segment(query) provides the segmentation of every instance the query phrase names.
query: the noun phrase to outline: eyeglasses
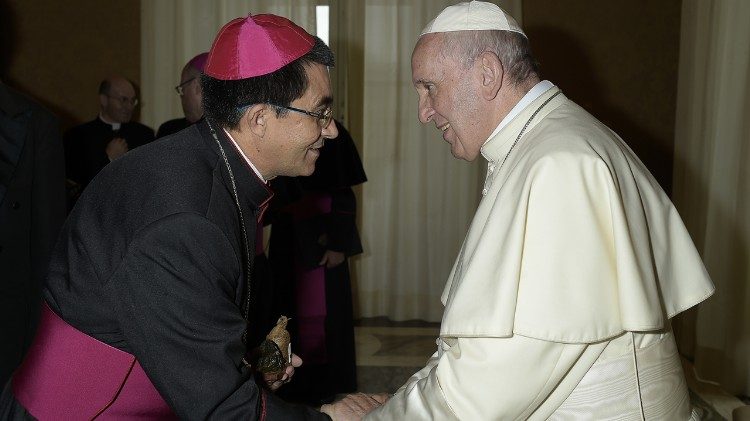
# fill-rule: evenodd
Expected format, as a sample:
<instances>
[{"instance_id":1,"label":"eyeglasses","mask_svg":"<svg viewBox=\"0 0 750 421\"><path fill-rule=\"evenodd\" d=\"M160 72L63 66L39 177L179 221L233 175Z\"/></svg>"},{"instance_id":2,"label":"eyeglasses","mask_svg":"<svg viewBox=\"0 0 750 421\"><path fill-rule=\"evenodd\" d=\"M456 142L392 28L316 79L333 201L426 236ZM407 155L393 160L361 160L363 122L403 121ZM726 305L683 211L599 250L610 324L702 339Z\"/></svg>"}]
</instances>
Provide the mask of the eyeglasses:
<instances>
[{"instance_id":1,"label":"eyeglasses","mask_svg":"<svg viewBox=\"0 0 750 421\"><path fill-rule=\"evenodd\" d=\"M116 100L120 102L121 104L126 105L137 106L139 102L139 99L135 97L130 98L132 97L122 96L118 97L109 95L107 95L108 98Z\"/></svg>"},{"instance_id":2,"label":"eyeglasses","mask_svg":"<svg viewBox=\"0 0 750 421\"><path fill-rule=\"evenodd\" d=\"M296 112L308 115L315 118L320 128L326 128L331 122L333 118L333 112L331 108L328 108L322 112L313 112L301 109L288 106L283 106L275 104L268 104L275 107L285 109Z\"/></svg>"},{"instance_id":3,"label":"eyeglasses","mask_svg":"<svg viewBox=\"0 0 750 421\"><path fill-rule=\"evenodd\" d=\"M184 94L184 89L183 87L191 82L197 78L193 77L189 79L179 84L179 85L174 87L174 88L176 92L179 96L183 96Z\"/></svg>"}]
</instances>

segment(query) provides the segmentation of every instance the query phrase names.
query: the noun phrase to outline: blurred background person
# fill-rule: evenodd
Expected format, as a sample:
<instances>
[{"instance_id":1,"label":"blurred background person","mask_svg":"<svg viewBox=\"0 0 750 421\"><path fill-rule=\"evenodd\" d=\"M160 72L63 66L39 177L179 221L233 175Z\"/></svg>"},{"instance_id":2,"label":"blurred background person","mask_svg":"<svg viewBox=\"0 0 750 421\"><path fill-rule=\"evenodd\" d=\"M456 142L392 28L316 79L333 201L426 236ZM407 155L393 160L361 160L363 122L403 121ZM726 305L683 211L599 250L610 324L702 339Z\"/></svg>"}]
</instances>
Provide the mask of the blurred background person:
<instances>
[{"instance_id":1,"label":"blurred background person","mask_svg":"<svg viewBox=\"0 0 750 421\"><path fill-rule=\"evenodd\" d=\"M139 103L133 83L121 76L115 75L101 81L99 89L100 112L95 120L73 127L64 134L64 143L66 163L66 176L69 181L70 194L73 203L82 189L110 162L122 156L130 150L150 142L154 139L154 129L132 120L133 114Z\"/></svg>"},{"instance_id":2,"label":"blurred background person","mask_svg":"<svg viewBox=\"0 0 750 421\"><path fill-rule=\"evenodd\" d=\"M203 118L202 91L199 81L205 65L209 53L205 52L192 58L184 67L181 73L180 83L175 88L176 93L180 96L181 104L185 118L178 118L167 121L160 125L157 131L156 137L159 138L179 131L198 121Z\"/></svg>"}]
</instances>

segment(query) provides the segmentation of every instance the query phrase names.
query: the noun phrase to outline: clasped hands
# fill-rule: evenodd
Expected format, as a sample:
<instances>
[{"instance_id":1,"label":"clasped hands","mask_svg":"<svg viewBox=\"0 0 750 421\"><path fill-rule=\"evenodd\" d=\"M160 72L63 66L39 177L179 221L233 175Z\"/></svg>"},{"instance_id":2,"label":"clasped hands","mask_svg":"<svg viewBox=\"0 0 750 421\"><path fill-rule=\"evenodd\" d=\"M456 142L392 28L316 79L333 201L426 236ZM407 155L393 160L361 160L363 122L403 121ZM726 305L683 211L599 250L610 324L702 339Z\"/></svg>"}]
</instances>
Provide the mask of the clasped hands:
<instances>
[{"instance_id":1,"label":"clasped hands","mask_svg":"<svg viewBox=\"0 0 750 421\"><path fill-rule=\"evenodd\" d=\"M339 265L344 262L346 255L342 252L330 250L326 250L324 254L319 262L319 266L324 266L329 269L333 268Z\"/></svg>"},{"instance_id":2,"label":"clasped hands","mask_svg":"<svg viewBox=\"0 0 750 421\"><path fill-rule=\"evenodd\" d=\"M356 393L347 395L341 399L330 404L323 405L320 409L320 411L327 414L335 421L359 421L368 413L386 402L389 396L386 394L373 394ZM291 354L291 364L285 368L284 373L262 373L263 380L268 388L273 392L277 390L285 384L290 382L294 374L295 368L299 367L303 364L301 358L295 354Z\"/></svg>"}]
</instances>

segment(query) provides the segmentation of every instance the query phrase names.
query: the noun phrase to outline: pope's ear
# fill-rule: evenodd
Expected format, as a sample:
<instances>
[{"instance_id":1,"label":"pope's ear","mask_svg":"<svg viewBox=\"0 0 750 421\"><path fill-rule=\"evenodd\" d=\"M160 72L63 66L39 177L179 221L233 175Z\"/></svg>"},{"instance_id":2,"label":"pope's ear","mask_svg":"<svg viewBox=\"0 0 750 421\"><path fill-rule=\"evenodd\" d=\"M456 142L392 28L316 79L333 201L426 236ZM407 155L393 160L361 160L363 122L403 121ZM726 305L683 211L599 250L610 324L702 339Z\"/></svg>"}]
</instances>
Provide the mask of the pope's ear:
<instances>
[{"instance_id":1,"label":"pope's ear","mask_svg":"<svg viewBox=\"0 0 750 421\"><path fill-rule=\"evenodd\" d=\"M258 137L264 137L270 119L271 113L273 110L265 104L256 104L246 109L246 110L242 117L243 122L246 128L256 135Z\"/></svg>"},{"instance_id":2,"label":"pope's ear","mask_svg":"<svg viewBox=\"0 0 750 421\"><path fill-rule=\"evenodd\" d=\"M497 55L489 51L485 51L478 56L476 61L479 66L480 75L482 84L482 96L488 100L492 100L497 96L499 91L502 87L504 74L505 70L500 60Z\"/></svg>"}]
</instances>

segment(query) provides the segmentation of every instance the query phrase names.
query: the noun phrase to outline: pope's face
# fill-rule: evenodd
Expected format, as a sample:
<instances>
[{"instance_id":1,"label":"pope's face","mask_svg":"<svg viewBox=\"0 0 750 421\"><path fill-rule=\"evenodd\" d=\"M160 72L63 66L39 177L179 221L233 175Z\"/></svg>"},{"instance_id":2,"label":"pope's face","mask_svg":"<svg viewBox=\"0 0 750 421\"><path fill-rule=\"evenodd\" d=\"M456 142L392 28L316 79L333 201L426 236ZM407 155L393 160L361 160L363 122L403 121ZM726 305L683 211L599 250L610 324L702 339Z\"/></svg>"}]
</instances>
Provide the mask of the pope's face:
<instances>
[{"instance_id":1,"label":"pope's face","mask_svg":"<svg viewBox=\"0 0 750 421\"><path fill-rule=\"evenodd\" d=\"M477 84L473 78L472 66L468 67L454 58L443 56L441 34L427 34L420 38L412 55L412 76L414 85L419 97L418 113L421 123L434 122L436 128L442 132L443 139L450 144L452 154L457 158L472 161L477 157L486 138L481 129L480 119L482 118L480 95Z\"/></svg>"},{"instance_id":2,"label":"pope's face","mask_svg":"<svg viewBox=\"0 0 750 421\"><path fill-rule=\"evenodd\" d=\"M315 168L315 164L325 139L332 139L338 137L338 131L335 123L332 119L325 127L321 127L318 121L315 117L295 111L287 110L286 114L276 119L270 139L274 156L271 176L283 175L290 176L306 176L312 174ZM330 109L332 102L332 95L327 66L319 64L306 66L306 72L308 79L308 88L301 97L291 102L290 107L317 113L323 113Z\"/></svg>"}]
</instances>

